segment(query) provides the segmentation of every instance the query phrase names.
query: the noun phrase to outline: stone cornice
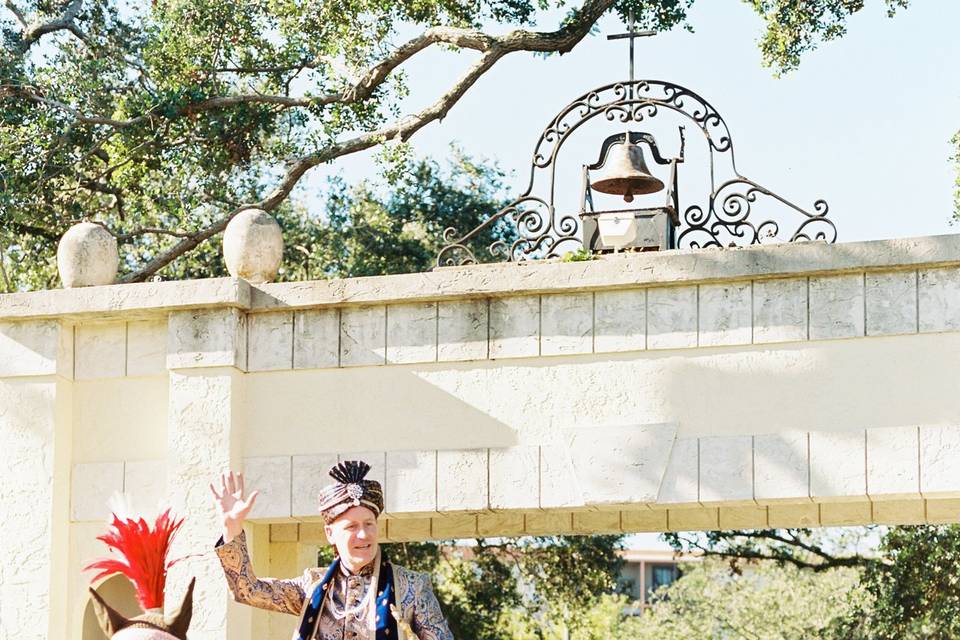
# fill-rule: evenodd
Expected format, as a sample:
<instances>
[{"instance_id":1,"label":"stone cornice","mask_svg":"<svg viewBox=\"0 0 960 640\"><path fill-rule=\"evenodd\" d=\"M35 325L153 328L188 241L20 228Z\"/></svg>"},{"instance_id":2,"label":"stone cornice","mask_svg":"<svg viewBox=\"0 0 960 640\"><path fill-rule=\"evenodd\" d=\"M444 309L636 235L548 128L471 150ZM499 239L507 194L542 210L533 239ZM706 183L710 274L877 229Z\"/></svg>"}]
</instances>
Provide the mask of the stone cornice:
<instances>
[{"instance_id":1,"label":"stone cornice","mask_svg":"<svg viewBox=\"0 0 960 640\"><path fill-rule=\"evenodd\" d=\"M544 261L521 263L504 263L442 268L431 272L359 278L280 283L252 286L241 280L229 278L118 285L0 295L0 321L50 317L133 317L165 314L170 311L203 308L231 307L255 312L286 309L492 297L700 283L801 275L816 275L923 268L960 265L960 234L924 237L835 244L800 243L730 249L683 250L659 253L624 254L583 262Z\"/></svg>"},{"instance_id":2,"label":"stone cornice","mask_svg":"<svg viewBox=\"0 0 960 640\"><path fill-rule=\"evenodd\" d=\"M215 278L211 279L126 284L5 294L0 295L0 320L20 320L45 318L78 319L94 316L100 319L129 319L165 314L171 311L201 308L236 308L245 310L250 307L251 287L246 281L232 278Z\"/></svg>"}]
</instances>

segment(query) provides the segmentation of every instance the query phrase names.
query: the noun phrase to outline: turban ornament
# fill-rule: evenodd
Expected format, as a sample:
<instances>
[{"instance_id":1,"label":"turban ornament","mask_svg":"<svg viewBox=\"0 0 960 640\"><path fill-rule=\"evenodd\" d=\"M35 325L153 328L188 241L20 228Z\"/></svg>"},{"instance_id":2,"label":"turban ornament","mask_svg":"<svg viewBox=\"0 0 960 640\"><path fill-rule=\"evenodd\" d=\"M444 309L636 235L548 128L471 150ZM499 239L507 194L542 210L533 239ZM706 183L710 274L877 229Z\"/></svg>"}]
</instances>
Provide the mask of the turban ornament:
<instances>
[{"instance_id":1,"label":"turban ornament","mask_svg":"<svg viewBox=\"0 0 960 640\"><path fill-rule=\"evenodd\" d=\"M329 474L335 482L322 490L319 496L319 510L326 523L330 523L352 507L365 506L378 516L382 513L384 506L382 487L379 482L364 479L370 469L370 465L362 461L343 461L331 468Z\"/></svg>"}]
</instances>

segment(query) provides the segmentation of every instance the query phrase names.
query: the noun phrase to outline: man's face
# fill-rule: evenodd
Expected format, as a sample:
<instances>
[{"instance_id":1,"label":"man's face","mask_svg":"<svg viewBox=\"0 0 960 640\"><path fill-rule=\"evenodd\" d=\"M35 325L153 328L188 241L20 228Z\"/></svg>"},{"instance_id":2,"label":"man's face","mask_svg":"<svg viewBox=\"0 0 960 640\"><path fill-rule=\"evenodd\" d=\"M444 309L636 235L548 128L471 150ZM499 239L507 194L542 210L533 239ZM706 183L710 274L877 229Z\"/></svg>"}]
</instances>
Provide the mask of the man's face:
<instances>
[{"instance_id":1,"label":"man's face","mask_svg":"<svg viewBox=\"0 0 960 640\"><path fill-rule=\"evenodd\" d=\"M374 560L378 547L378 523L375 514L369 509L363 506L356 506L349 509L331 523L325 526L325 531L328 541L336 547L341 559L345 561L348 567L354 570L360 569Z\"/></svg>"}]
</instances>

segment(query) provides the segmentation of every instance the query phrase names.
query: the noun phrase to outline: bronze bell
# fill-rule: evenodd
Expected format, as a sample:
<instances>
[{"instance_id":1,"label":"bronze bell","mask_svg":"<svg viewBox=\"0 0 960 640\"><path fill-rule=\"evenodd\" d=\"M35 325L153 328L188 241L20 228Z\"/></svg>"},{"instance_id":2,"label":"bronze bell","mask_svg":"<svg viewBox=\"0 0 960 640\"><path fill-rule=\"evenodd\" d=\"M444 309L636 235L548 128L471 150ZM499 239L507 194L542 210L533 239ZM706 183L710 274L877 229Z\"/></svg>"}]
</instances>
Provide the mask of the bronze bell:
<instances>
[{"instance_id":1,"label":"bronze bell","mask_svg":"<svg viewBox=\"0 0 960 640\"><path fill-rule=\"evenodd\" d=\"M629 142L629 131L622 140L617 140L621 135L610 136L603 142L607 152L597 168L597 178L591 181L591 187L596 191L616 195L623 195L626 202L632 202L634 196L655 193L663 189L665 185L661 180L650 173L643 156L642 149L637 145Z\"/></svg>"}]
</instances>

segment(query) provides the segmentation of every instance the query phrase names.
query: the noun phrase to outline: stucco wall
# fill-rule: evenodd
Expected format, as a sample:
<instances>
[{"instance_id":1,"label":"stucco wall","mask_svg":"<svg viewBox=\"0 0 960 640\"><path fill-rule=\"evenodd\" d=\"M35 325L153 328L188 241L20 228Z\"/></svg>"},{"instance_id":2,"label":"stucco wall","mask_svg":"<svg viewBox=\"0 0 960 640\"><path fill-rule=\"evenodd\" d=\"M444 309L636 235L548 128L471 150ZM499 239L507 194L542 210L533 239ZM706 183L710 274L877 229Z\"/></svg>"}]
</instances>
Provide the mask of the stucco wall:
<instances>
[{"instance_id":1,"label":"stucco wall","mask_svg":"<svg viewBox=\"0 0 960 640\"><path fill-rule=\"evenodd\" d=\"M232 279L128 285L0 295L0 451L20 481L0 484L0 551L15 561L0 571L3 639L29 610L49 621L49 637L63 637L82 624L84 578L78 568L100 550L93 540L107 514L106 500L123 490L143 507L165 498L190 519L176 550L179 555L207 549L218 534L205 483L224 467L243 468L262 493L249 531L260 570L295 574L323 542L313 503L327 467L345 456L368 459L386 492L385 539L401 540L537 533L575 533L958 520L960 497L960 399L955 366L960 354L960 236L843 245L820 244L616 256L591 262L485 265L390 277L253 286ZM243 638L286 633L286 623L229 605L210 553L180 564L170 580L175 601L189 574L202 577L196 638Z\"/></svg>"},{"instance_id":2,"label":"stucco wall","mask_svg":"<svg viewBox=\"0 0 960 640\"><path fill-rule=\"evenodd\" d=\"M679 437L750 435L792 430L844 431L883 427L952 424L960 414L960 396L957 392L956 368L960 358L960 333L777 345L557 357L525 360L248 374L246 392L247 430L242 444L245 457L371 450L494 448L560 442L569 429L677 422ZM346 425L362 426L362 435Z\"/></svg>"},{"instance_id":3,"label":"stucco wall","mask_svg":"<svg viewBox=\"0 0 960 640\"><path fill-rule=\"evenodd\" d=\"M164 376L114 378L93 380L79 380L74 383L74 401L73 412L75 428L73 457L75 463L101 462L163 458L166 450L166 424L168 397L168 379Z\"/></svg>"}]
</instances>

